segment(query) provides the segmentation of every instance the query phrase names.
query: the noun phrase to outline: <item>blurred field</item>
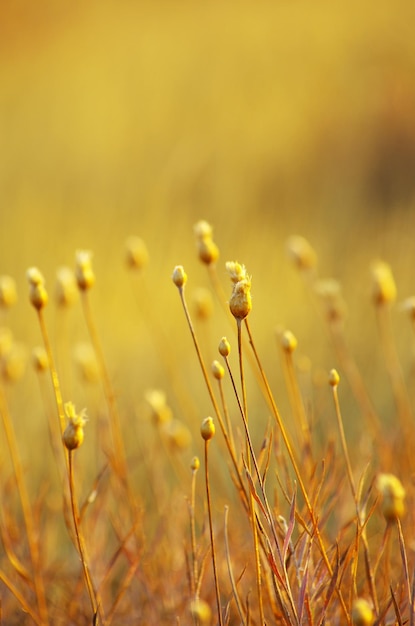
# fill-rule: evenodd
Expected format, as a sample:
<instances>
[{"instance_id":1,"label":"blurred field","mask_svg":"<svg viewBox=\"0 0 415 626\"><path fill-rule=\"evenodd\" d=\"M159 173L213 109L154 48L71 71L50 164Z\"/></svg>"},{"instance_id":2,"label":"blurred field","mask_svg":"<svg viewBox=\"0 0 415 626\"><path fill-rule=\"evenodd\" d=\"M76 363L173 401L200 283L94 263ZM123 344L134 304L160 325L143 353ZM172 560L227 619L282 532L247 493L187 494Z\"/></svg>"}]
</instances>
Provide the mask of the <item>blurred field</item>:
<instances>
[{"instance_id":1,"label":"blurred field","mask_svg":"<svg viewBox=\"0 0 415 626\"><path fill-rule=\"evenodd\" d=\"M348 335L383 420L391 421L392 399L379 356L370 292L369 265L377 257L392 264L400 300L414 293L415 173L415 5L409 0L346 3L316 2L180 2L0 3L0 273L14 276L19 290L19 303L2 321L29 350L41 340L33 312L27 300L26 268L35 264L43 271L52 295L57 266L72 265L76 248L92 249L97 279L91 298L122 411L139 433L144 390L171 385L148 321L158 319L170 344L165 344L183 382L192 390L195 414L182 417L190 425L211 411L170 275L175 264L183 264L189 276L189 299L197 286L210 284L204 268L197 260L192 227L202 217L212 223L221 254L217 273L227 289L224 262L239 259L253 276L254 309L251 323L283 408L287 406L276 347L275 328L286 325L299 337L301 354L310 357L316 373L337 365L324 330L285 254L285 241L293 232L306 236L317 250L321 275L341 280L349 310ZM52 305L46 312L62 370L65 396L80 405L99 406L99 393L79 385L71 360L74 345L87 338L79 309L68 313L65 332ZM25 460L32 454L28 440L44 435L43 408L31 368L10 394ZM124 240L133 233L145 239L151 256L144 285L132 281L124 265ZM215 358L218 338L233 331L218 306L208 327L200 327L207 358ZM405 373L410 375L414 363L410 332L397 312L394 321ZM259 433L263 433L268 416L264 405L258 404ZM354 401L345 398L345 411L355 412ZM139 297L145 298L149 314L146 320ZM184 410L171 391L174 410Z\"/></svg>"}]
</instances>

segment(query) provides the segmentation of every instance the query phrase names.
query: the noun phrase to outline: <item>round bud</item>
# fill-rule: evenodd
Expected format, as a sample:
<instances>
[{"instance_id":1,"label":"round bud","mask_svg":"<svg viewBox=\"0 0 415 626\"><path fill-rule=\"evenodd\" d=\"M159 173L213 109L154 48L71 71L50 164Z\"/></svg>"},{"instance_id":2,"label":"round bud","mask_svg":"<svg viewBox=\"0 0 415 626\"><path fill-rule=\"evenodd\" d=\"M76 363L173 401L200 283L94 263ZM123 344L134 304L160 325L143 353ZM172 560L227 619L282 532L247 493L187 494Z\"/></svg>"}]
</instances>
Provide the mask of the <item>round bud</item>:
<instances>
[{"instance_id":1,"label":"round bud","mask_svg":"<svg viewBox=\"0 0 415 626\"><path fill-rule=\"evenodd\" d=\"M212 439L215 434L215 428L214 423L212 417L208 417L203 420L201 427L201 434L202 438L206 441Z\"/></svg>"},{"instance_id":2,"label":"round bud","mask_svg":"<svg viewBox=\"0 0 415 626\"><path fill-rule=\"evenodd\" d=\"M190 612L193 618L202 626L210 624L212 619L212 613L209 604L203 600L198 598L191 601L190 606Z\"/></svg>"},{"instance_id":3,"label":"round bud","mask_svg":"<svg viewBox=\"0 0 415 626\"><path fill-rule=\"evenodd\" d=\"M210 237L205 237L207 238L200 239L197 243L199 259L208 266L213 263L219 258L219 250L217 246Z\"/></svg>"},{"instance_id":4,"label":"round bud","mask_svg":"<svg viewBox=\"0 0 415 626\"><path fill-rule=\"evenodd\" d=\"M229 303L229 307L232 314L236 319L241 320L245 318L250 312L252 308L252 302L250 288L251 290L251 283L249 278L240 281L235 284L233 290Z\"/></svg>"},{"instance_id":5,"label":"round bud","mask_svg":"<svg viewBox=\"0 0 415 626\"><path fill-rule=\"evenodd\" d=\"M33 267L28 269L26 274L29 284L29 298L31 303L37 310L41 310L47 304L48 300L48 295L44 285L45 281L43 276L39 270L35 267Z\"/></svg>"},{"instance_id":6,"label":"round bud","mask_svg":"<svg viewBox=\"0 0 415 626\"><path fill-rule=\"evenodd\" d=\"M85 416L86 412L84 408L79 414L75 412L75 407L72 402L67 402L64 407L66 415L68 418L68 424L63 434L63 443L68 450L73 450L79 447L83 443L84 437L84 433L83 429L86 422L86 418Z\"/></svg>"},{"instance_id":7,"label":"round bud","mask_svg":"<svg viewBox=\"0 0 415 626\"><path fill-rule=\"evenodd\" d=\"M187 276L184 270L183 266L179 266L181 265L175 267L172 275L172 279L174 283L179 289L183 288L187 281Z\"/></svg>"},{"instance_id":8,"label":"round bud","mask_svg":"<svg viewBox=\"0 0 415 626\"><path fill-rule=\"evenodd\" d=\"M329 375L329 380L328 378L329 385L333 387L337 387L339 383L340 379L340 377L336 369L331 369Z\"/></svg>"},{"instance_id":9,"label":"round bud","mask_svg":"<svg viewBox=\"0 0 415 626\"><path fill-rule=\"evenodd\" d=\"M225 372L225 371L223 367L219 361L215 360L212 363L212 372L214 377L218 380L219 380L223 379Z\"/></svg>"},{"instance_id":10,"label":"round bud","mask_svg":"<svg viewBox=\"0 0 415 626\"><path fill-rule=\"evenodd\" d=\"M222 337L221 341L220 341L218 349L221 356L225 357L225 358L229 356L230 352L230 344L226 337Z\"/></svg>"},{"instance_id":11,"label":"round bud","mask_svg":"<svg viewBox=\"0 0 415 626\"><path fill-rule=\"evenodd\" d=\"M191 463L190 467L193 472L194 472L198 470L200 466L200 462L199 457L195 456L194 456Z\"/></svg>"},{"instance_id":12,"label":"round bud","mask_svg":"<svg viewBox=\"0 0 415 626\"><path fill-rule=\"evenodd\" d=\"M90 251L82 250L78 250L76 253L76 263L75 274L79 289L84 291L92 287L95 282L95 275L92 266L92 254Z\"/></svg>"},{"instance_id":13,"label":"round bud","mask_svg":"<svg viewBox=\"0 0 415 626\"><path fill-rule=\"evenodd\" d=\"M298 344L297 340L293 333L291 331L287 330L285 331L284 331L281 337L281 344L284 351L288 353L293 353L296 348Z\"/></svg>"},{"instance_id":14,"label":"round bud","mask_svg":"<svg viewBox=\"0 0 415 626\"><path fill-rule=\"evenodd\" d=\"M357 598L353 603L352 612L352 620L354 626L371 626L374 622L374 616L373 611L371 606L365 599L361 598Z\"/></svg>"},{"instance_id":15,"label":"round bud","mask_svg":"<svg viewBox=\"0 0 415 626\"><path fill-rule=\"evenodd\" d=\"M49 365L48 357L46 351L42 346L38 346L33 349L32 354L32 360L34 368L38 372L43 372L48 369Z\"/></svg>"},{"instance_id":16,"label":"round bud","mask_svg":"<svg viewBox=\"0 0 415 626\"><path fill-rule=\"evenodd\" d=\"M404 513L405 509L405 505L404 501L406 493L399 479L394 474L379 474L377 481L377 486L382 498L382 512L385 518L388 522L401 517Z\"/></svg>"}]
</instances>

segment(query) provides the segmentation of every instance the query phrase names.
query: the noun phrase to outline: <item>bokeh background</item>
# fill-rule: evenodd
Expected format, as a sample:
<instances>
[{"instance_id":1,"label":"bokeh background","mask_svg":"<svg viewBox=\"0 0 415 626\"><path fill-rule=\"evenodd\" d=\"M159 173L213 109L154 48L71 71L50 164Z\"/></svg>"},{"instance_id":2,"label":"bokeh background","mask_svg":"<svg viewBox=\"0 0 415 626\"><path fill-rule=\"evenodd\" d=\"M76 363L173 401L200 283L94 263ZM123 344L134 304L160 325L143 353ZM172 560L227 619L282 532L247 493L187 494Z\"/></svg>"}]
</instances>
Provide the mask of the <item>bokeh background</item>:
<instances>
[{"instance_id":1,"label":"bokeh background","mask_svg":"<svg viewBox=\"0 0 415 626\"><path fill-rule=\"evenodd\" d=\"M252 328L275 385L280 375L274 330L280 325L291 327L300 340L301 349L319 369L335 366L324 330L304 294L300 280L286 258L285 241L293 232L307 237L317 251L321 275L341 280L349 307L349 330L352 346L383 414L389 410L392 395L385 387L370 298L369 265L375 257L391 263L402 299L414 292L415 178L415 6L411 0L334 3L326 1L196 2L187 1L58 3L46 0L42 3L2 1L0 11L0 271L16 278L20 300L5 322L29 349L41 340L34 313L27 301L26 269L33 264L41 269L52 292L57 266L72 265L76 248L92 249L98 282L90 296L115 385L127 415L135 416L143 393L148 386L169 386L159 355L140 310L140 296L163 326L167 350L175 359L182 379L200 400L200 417L211 411L206 394L197 396L200 378L176 292L169 279L174 265L183 263L189 276L188 294L198 285L210 285L204 268L197 259L192 227L202 217L212 223L221 254L217 270L226 290L225 260L243 261L253 276ZM132 233L145 239L150 255L145 287L133 287L124 263L124 240ZM22 416L25 431L36 435L42 410L32 373L28 373L12 405ZM66 358L61 356L61 366L67 373L65 395L80 405L90 400L69 375L69 351L86 336L79 309L70 314ZM220 311L208 330L202 329L207 356L213 358L218 338L233 331ZM410 330L397 313L395 321L407 373L411 365ZM51 333L59 334L59 323L52 306L46 311Z\"/></svg>"}]
</instances>

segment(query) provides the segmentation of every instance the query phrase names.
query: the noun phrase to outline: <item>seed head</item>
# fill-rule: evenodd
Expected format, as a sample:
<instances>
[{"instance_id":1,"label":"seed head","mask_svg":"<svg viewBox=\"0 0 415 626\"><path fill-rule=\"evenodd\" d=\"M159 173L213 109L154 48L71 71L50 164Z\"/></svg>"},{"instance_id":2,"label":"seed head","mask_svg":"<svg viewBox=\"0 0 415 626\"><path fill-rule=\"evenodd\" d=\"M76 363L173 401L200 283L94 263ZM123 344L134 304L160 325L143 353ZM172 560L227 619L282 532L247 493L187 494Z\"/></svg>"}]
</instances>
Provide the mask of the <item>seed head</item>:
<instances>
[{"instance_id":1,"label":"seed head","mask_svg":"<svg viewBox=\"0 0 415 626\"><path fill-rule=\"evenodd\" d=\"M229 275L232 282L237 283L248 278L245 266L237 262L231 261L226 262L226 269Z\"/></svg>"},{"instance_id":2,"label":"seed head","mask_svg":"<svg viewBox=\"0 0 415 626\"><path fill-rule=\"evenodd\" d=\"M226 337L222 337L221 341L220 341L218 349L219 349L219 353L225 358L229 356L231 347L229 342Z\"/></svg>"},{"instance_id":3,"label":"seed head","mask_svg":"<svg viewBox=\"0 0 415 626\"><path fill-rule=\"evenodd\" d=\"M219 361L215 360L212 363L212 372L214 377L218 380L219 380L223 379L225 372L225 371L223 367Z\"/></svg>"},{"instance_id":4,"label":"seed head","mask_svg":"<svg viewBox=\"0 0 415 626\"><path fill-rule=\"evenodd\" d=\"M180 266L180 265L175 267L172 275L172 279L175 285L180 289L182 289L185 285L187 281L187 275L184 270L183 266Z\"/></svg>"},{"instance_id":5,"label":"seed head","mask_svg":"<svg viewBox=\"0 0 415 626\"><path fill-rule=\"evenodd\" d=\"M295 235L290 237L287 242L287 252L289 256L298 269L303 270L307 270L316 266L317 260L317 256L314 250L308 241L302 236Z\"/></svg>"},{"instance_id":6,"label":"seed head","mask_svg":"<svg viewBox=\"0 0 415 626\"><path fill-rule=\"evenodd\" d=\"M368 601L362 598L358 598L353 602L352 613L352 619L354 626L371 626L374 622L374 617L373 610L371 606Z\"/></svg>"},{"instance_id":7,"label":"seed head","mask_svg":"<svg viewBox=\"0 0 415 626\"><path fill-rule=\"evenodd\" d=\"M69 450L73 450L79 447L83 443L84 437L84 433L83 429L86 422L86 409L83 409L80 413L76 413L75 407L72 402L67 402L64 407L65 412L68 419L68 424L63 434L63 440L65 447Z\"/></svg>"},{"instance_id":8,"label":"seed head","mask_svg":"<svg viewBox=\"0 0 415 626\"><path fill-rule=\"evenodd\" d=\"M44 285L45 283L44 278L40 271L36 267L32 267L27 270L27 277L29 284L29 298L31 303L37 310L41 310L47 304L48 300L48 295Z\"/></svg>"},{"instance_id":9,"label":"seed head","mask_svg":"<svg viewBox=\"0 0 415 626\"><path fill-rule=\"evenodd\" d=\"M284 331L281 337L281 344L284 351L290 354L296 350L298 343L296 338L292 332L288 330L287 330L285 331Z\"/></svg>"},{"instance_id":10,"label":"seed head","mask_svg":"<svg viewBox=\"0 0 415 626\"><path fill-rule=\"evenodd\" d=\"M67 267L62 267L57 270L56 277L55 295L58 306L63 307L68 307L75 303L78 298L79 294L77 287L77 283L73 270Z\"/></svg>"},{"instance_id":11,"label":"seed head","mask_svg":"<svg viewBox=\"0 0 415 626\"><path fill-rule=\"evenodd\" d=\"M90 288L94 285L95 281L95 275L92 266L92 254L90 251L82 250L77 250L75 257L75 274L79 289L84 291Z\"/></svg>"},{"instance_id":12,"label":"seed head","mask_svg":"<svg viewBox=\"0 0 415 626\"><path fill-rule=\"evenodd\" d=\"M379 474L377 481L377 486L382 498L382 512L387 522L403 516L405 509L404 501L406 493L405 490L400 481L394 474Z\"/></svg>"},{"instance_id":13,"label":"seed head","mask_svg":"<svg viewBox=\"0 0 415 626\"><path fill-rule=\"evenodd\" d=\"M378 261L372 264L372 292L374 303L377 305L381 305L394 302L396 299L397 292L395 283L390 266L386 262Z\"/></svg>"},{"instance_id":14,"label":"seed head","mask_svg":"<svg viewBox=\"0 0 415 626\"><path fill-rule=\"evenodd\" d=\"M141 270L147 266L149 258L148 251L144 241L140 238L135 236L130 236L126 241L125 247L126 249L126 260L127 266L133 269Z\"/></svg>"},{"instance_id":15,"label":"seed head","mask_svg":"<svg viewBox=\"0 0 415 626\"><path fill-rule=\"evenodd\" d=\"M17 294L15 281L12 277L4 275L5 276L0 276L0 306L4 308L9 308L14 305L17 299Z\"/></svg>"},{"instance_id":16,"label":"seed head","mask_svg":"<svg viewBox=\"0 0 415 626\"><path fill-rule=\"evenodd\" d=\"M329 374L329 379L328 381L330 386L335 387L337 387L340 381L340 377L336 369L331 369L330 373Z\"/></svg>"},{"instance_id":17,"label":"seed head","mask_svg":"<svg viewBox=\"0 0 415 626\"><path fill-rule=\"evenodd\" d=\"M229 303L229 307L232 314L237 320L242 320L249 314L252 308L251 287L251 281L249 277L247 277L234 284L233 291Z\"/></svg>"},{"instance_id":18,"label":"seed head","mask_svg":"<svg viewBox=\"0 0 415 626\"><path fill-rule=\"evenodd\" d=\"M206 441L208 441L214 437L215 433L215 428L214 424L213 419L212 417L208 417L203 420L201 427L201 434L202 438Z\"/></svg>"}]
</instances>

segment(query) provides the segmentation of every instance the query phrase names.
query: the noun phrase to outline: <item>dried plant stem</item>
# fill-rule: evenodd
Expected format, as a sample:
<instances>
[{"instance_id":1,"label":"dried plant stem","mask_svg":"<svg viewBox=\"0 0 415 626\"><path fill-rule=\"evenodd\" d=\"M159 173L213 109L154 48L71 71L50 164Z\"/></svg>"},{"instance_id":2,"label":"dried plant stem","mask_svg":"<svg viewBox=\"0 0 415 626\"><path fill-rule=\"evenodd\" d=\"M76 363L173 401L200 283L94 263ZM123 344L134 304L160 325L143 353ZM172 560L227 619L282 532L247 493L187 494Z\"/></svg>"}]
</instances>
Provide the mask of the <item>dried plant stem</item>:
<instances>
[{"instance_id":1,"label":"dried plant stem","mask_svg":"<svg viewBox=\"0 0 415 626\"><path fill-rule=\"evenodd\" d=\"M241 495L244 503L248 505L248 497L245 486L242 480L235 453L221 414L207 371L201 352L197 338L188 309L184 293L184 287L178 287L183 308L190 332L204 379L213 407L215 414L217 418L229 452L236 475Z\"/></svg>"},{"instance_id":2,"label":"dried plant stem","mask_svg":"<svg viewBox=\"0 0 415 626\"><path fill-rule=\"evenodd\" d=\"M204 446L205 470L205 476L206 492L208 512L211 548L212 556L212 562L215 586L215 590L216 596L219 625L223 626L223 622L221 606L219 586L216 557L213 528L211 505L211 500L209 480L208 453L208 449L209 441L205 439Z\"/></svg>"},{"instance_id":3,"label":"dried plant stem","mask_svg":"<svg viewBox=\"0 0 415 626\"><path fill-rule=\"evenodd\" d=\"M224 532L225 542L226 556L228 568L229 577L231 582L232 590L235 601L237 608L241 621L242 626L246 626L246 620L243 609L242 604L238 592L232 568L231 560L230 555L228 533L228 518L229 508L227 505L225 508L225 513Z\"/></svg>"},{"instance_id":4,"label":"dried plant stem","mask_svg":"<svg viewBox=\"0 0 415 626\"><path fill-rule=\"evenodd\" d=\"M196 541L195 518L195 498L196 478L197 470L192 468L192 473L191 494L189 506L190 535L191 543L191 591L193 598L197 600L196 591L198 584L198 565L196 555Z\"/></svg>"},{"instance_id":5,"label":"dried plant stem","mask_svg":"<svg viewBox=\"0 0 415 626\"><path fill-rule=\"evenodd\" d=\"M290 393L291 405L293 413L296 419L296 423L299 431L298 435L300 446L304 448L306 459L310 460L312 452L311 436L306 414L297 379L295 373L292 351L283 350L283 354L285 369L287 387Z\"/></svg>"},{"instance_id":6,"label":"dried plant stem","mask_svg":"<svg viewBox=\"0 0 415 626\"><path fill-rule=\"evenodd\" d=\"M254 547L255 559L255 569L257 589L259 614L260 622L261 626L265 624L263 604L261 578L261 566L258 536L258 531L256 521L255 502L252 494L250 491L250 514ZM238 347L239 366L243 408L244 422L246 429L246 433L248 433L247 423L248 424L247 408L246 387L244 373L242 351L242 338L241 319L237 319ZM251 462L251 450L254 457L253 452L252 444L248 435L246 438L246 460L248 469L250 472Z\"/></svg>"},{"instance_id":7,"label":"dried plant stem","mask_svg":"<svg viewBox=\"0 0 415 626\"><path fill-rule=\"evenodd\" d=\"M366 527L362 521L362 513L360 508L359 499L353 475L343 423L338 393L338 388L335 384L332 388L333 397L342 450L345 461L346 469L351 490L355 504L358 533L357 542L360 535L362 540L368 577L370 592L375 610L378 615L379 609L376 590L370 556L366 533Z\"/></svg>"},{"instance_id":8,"label":"dried plant stem","mask_svg":"<svg viewBox=\"0 0 415 626\"><path fill-rule=\"evenodd\" d=\"M80 526L80 520L78 506L76 498L74 477L73 456L73 450L68 450L68 473L70 497L72 515L74 527L77 546L82 565L85 583L89 597L94 620L96 619L96 615L99 614L103 624L105 624L105 620L103 617L101 604L97 597L97 595L93 585L87 562L85 545Z\"/></svg>"},{"instance_id":9,"label":"dried plant stem","mask_svg":"<svg viewBox=\"0 0 415 626\"><path fill-rule=\"evenodd\" d=\"M257 364L266 390L266 394L271 408L279 428L293 468L299 484L313 527L320 549L323 559L330 576L333 576L333 568L329 560L319 529L317 520L306 489L293 450L289 437L277 407L270 387L257 352L254 343L247 319L245 319L245 323L249 338L250 345L254 353ZM347 608L342 594L340 588L336 584L336 590L347 624L351 623L349 612Z\"/></svg>"},{"instance_id":10,"label":"dried plant stem","mask_svg":"<svg viewBox=\"0 0 415 626\"><path fill-rule=\"evenodd\" d=\"M7 443L12 463L24 519L28 544L33 571L33 577L40 619L45 626L49 623L48 610L46 600L44 584L42 573L38 540L36 533L32 509L24 477L22 466L20 460L16 438L12 422L4 393L3 387L0 383L0 412L6 436Z\"/></svg>"}]
</instances>

